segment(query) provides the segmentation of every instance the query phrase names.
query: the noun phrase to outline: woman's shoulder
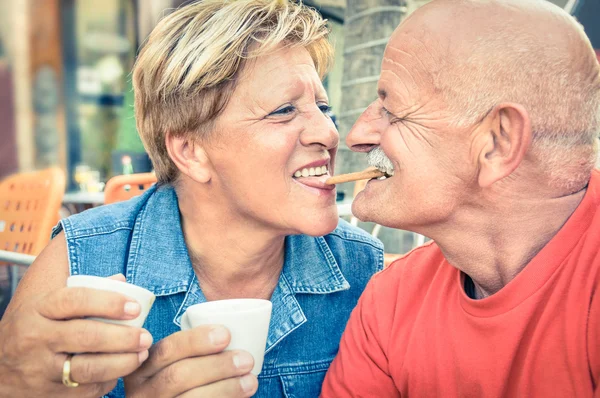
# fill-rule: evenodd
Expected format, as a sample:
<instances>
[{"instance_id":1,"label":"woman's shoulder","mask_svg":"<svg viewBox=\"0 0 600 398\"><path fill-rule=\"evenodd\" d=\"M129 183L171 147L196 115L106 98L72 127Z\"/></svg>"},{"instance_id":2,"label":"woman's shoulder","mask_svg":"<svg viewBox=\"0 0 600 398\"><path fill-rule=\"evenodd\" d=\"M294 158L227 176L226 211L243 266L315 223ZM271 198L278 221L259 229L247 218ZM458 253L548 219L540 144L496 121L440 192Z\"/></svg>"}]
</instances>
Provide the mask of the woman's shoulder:
<instances>
[{"instance_id":1,"label":"woman's shoulder","mask_svg":"<svg viewBox=\"0 0 600 398\"><path fill-rule=\"evenodd\" d=\"M370 246L375 251L379 252L379 251L383 252L383 245L381 241L362 229L352 225L344 220L340 218L337 228L329 234L323 237L329 242L332 241L339 241L345 244L357 244Z\"/></svg>"},{"instance_id":2,"label":"woman's shoulder","mask_svg":"<svg viewBox=\"0 0 600 398\"><path fill-rule=\"evenodd\" d=\"M74 238L95 235L108 234L122 230L132 230L139 214L155 190L151 188L143 194L126 201L96 207L77 214L72 215L62 220L54 229L52 233L53 237L61 231L64 230L68 238Z\"/></svg>"},{"instance_id":3,"label":"woman's shoulder","mask_svg":"<svg viewBox=\"0 0 600 398\"><path fill-rule=\"evenodd\" d=\"M364 230L354 226L341 219L337 228L329 234L323 237L336 260L342 270L351 270L354 274L358 268L368 276L383 269L384 247L382 242L368 233Z\"/></svg>"}]
</instances>

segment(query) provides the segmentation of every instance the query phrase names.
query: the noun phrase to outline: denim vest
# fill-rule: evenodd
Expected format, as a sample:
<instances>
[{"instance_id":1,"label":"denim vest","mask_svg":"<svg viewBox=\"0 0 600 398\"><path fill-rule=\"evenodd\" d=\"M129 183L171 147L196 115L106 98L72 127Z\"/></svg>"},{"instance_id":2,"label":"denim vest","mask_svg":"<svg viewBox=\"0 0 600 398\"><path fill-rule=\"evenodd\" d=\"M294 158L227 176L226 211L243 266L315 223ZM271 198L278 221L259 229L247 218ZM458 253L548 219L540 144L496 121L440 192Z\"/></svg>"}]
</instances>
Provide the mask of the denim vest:
<instances>
[{"instance_id":1,"label":"denim vest","mask_svg":"<svg viewBox=\"0 0 600 398\"><path fill-rule=\"evenodd\" d=\"M324 237L311 237L303 235L288 236L285 241L285 260L278 284L272 296L273 309L262 372L259 376L259 387L255 397L318 397L326 371L338 350L340 339L350 314L371 276L383 268L383 245L365 232L341 220L337 229ZM158 296L144 326L152 335L155 342L180 330L181 316L189 306L206 301L192 267L182 232L176 192L171 186L151 187L145 194L129 201L100 207L63 219L53 232L53 236L64 229L71 274L107 276L123 273L129 282L144 287ZM123 383L120 379L118 385L107 397L125 397Z\"/></svg>"}]
</instances>

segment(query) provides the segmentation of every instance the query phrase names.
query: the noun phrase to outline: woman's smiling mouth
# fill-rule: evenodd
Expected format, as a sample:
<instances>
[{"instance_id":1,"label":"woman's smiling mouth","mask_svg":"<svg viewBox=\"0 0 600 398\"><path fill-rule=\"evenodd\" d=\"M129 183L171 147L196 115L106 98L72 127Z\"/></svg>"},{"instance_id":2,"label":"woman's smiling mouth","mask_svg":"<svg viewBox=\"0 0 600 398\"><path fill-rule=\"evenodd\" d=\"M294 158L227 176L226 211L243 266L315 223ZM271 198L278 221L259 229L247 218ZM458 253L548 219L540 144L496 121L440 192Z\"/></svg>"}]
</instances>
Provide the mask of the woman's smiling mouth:
<instances>
[{"instance_id":1,"label":"woman's smiling mouth","mask_svg":"<svg viewBox=\"0 0 600 398\"><path fill-rule=\"evenodd\" d=\"M329 159L325 159L320 161L310 163L300 168L293 173L293 179L298 183L308 188L316 193L322 194L326 191L329 192L336 188L335 187L324 183L330 177L329 170Z\"/></svg>"},{"instance_id":2,"label":"woman's smiling mouth","mask_svg":"<svg viewBox=\"0 0 600 398\"><path fill-rule=\"evenodd\" d=\"M318 167L316 167L304 168L300 170L298 170L294 173L294 177L297 178L302 177L306 177L319 176L328 174L328 169L326 165Z\"/></svg>"}]
</instances>

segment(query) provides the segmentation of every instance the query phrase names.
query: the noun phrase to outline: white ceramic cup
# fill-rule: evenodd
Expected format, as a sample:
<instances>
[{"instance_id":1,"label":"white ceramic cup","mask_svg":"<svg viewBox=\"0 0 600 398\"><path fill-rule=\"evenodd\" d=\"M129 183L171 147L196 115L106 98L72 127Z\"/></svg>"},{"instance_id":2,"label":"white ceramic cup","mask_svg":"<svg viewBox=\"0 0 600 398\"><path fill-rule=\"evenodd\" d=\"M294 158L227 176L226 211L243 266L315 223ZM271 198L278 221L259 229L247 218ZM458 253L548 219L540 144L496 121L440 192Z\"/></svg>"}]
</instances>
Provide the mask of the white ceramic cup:
<instances>
[{"instance_id":1,"label":"white ceramic cup","mask_svg":"<svg viewBox=\"0 0 600 398\"><path fill-rule=\"evenodd\" d=\"M232 299L226 300L213 301L194 305L189 307L181 318L181 330L186 330L203 325L223 325L230 331L231 341L225 350L243 350L249 352L254 358L253 374L258 375L262 368L272 310L272 304L269 300L255 299Z\"/></svg>"},{"instance_id":2,"label":"white ceramic cup","mask_svg":"<svg viewBox=\"0 0 600 398\"><path fill-rule=\"evenodd\" d=\"M87 319L97 320L108 323L139 327L142 327L151 308L155 300L155 295L147 289L122 281L110 279L103 277L84 275L74 275L67 278L67 287L79 287L95 289L120 293L137 301L141 307L141 312L136 318L128 320L115 320L103 318L97 318L91 317Z\"/></svg>"}]
</instances>

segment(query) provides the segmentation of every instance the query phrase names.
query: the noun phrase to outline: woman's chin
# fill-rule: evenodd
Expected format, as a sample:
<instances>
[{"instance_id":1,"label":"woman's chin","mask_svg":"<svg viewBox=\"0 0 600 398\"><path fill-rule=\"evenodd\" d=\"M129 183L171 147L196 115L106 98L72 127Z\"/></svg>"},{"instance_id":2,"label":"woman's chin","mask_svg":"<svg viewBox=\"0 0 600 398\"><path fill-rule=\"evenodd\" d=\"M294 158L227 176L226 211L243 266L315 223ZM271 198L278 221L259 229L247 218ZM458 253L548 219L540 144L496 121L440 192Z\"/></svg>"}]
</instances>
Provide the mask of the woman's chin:
<instances>
[{"instance_id":1,"label":"woman's chin","mask_svg":"<svg viewBox=\"0 0 600 398\"><path fill-rule=\"evenodd\" d=\"M314 220L314 222L310 223L310 220L306 220L305 225L301 229L301 233L307 235L316 237L326 235L332 232L337 227L339 220L336 214L336 217L329 217L325 219Z\"/></svg>"}]
</instances>

